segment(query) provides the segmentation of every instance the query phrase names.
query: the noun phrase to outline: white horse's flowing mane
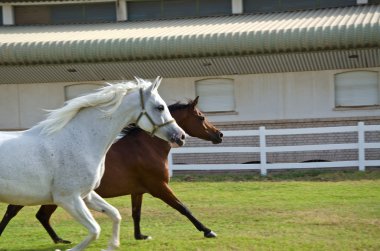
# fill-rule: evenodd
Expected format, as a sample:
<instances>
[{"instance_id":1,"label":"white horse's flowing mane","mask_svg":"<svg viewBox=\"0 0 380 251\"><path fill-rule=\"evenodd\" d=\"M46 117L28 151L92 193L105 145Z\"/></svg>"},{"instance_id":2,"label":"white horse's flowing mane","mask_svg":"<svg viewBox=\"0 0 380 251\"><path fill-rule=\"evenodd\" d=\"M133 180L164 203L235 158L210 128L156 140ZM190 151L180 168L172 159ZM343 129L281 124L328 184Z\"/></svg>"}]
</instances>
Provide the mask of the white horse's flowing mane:
<instances>
[{"instance_id":1,"label":"white horse's flowing mane","mask_svg":"<svg viewBox=\"0 0 380 251\"><path fill-rule=\"evenodd\" d=\"M136 89L140 87L146 88L150 82L145 81L141 79L137 79L137 84L134 82L125 82L114 84L109 84L106 86L99 89L95 92L90 94L78 97L70 100L66 102L64 106L58 109L54 110L48 110L49 113L46 119L40 122L37 126L42 128L41 133L48 135L58 131L64 127L82 108L91 107L110 107L106 110L102 110L107 114L112 114L119 106L123 98L128 92Z\"/></svg>"}]
</instances>

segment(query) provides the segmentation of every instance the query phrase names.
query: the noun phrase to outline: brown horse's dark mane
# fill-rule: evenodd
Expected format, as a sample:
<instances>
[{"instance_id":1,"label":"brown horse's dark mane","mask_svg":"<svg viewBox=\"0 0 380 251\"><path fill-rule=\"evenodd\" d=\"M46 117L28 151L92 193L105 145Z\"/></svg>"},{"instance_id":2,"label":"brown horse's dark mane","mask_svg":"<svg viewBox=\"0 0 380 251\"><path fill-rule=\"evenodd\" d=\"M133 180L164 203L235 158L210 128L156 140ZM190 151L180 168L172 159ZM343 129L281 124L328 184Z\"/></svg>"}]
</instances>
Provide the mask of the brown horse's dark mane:
<instances>
[{"instance_id":1,"label":"brown horse's dark mane","mask_svg":"<svg viewBox=\"0 0 380 251\"><path fill-rule=\"evenodd\" d=\"M140 129L136 124L130 124L122 130L121 134L121 138L125 136L129 135L142 131L141 127ZM168 106L170 112L172 112L174 111L188 108L192 103L194 101L190 100L189 100L187 104L186 104L179 102L179 101L173 104Z\"/></svg>"}]
</instances>

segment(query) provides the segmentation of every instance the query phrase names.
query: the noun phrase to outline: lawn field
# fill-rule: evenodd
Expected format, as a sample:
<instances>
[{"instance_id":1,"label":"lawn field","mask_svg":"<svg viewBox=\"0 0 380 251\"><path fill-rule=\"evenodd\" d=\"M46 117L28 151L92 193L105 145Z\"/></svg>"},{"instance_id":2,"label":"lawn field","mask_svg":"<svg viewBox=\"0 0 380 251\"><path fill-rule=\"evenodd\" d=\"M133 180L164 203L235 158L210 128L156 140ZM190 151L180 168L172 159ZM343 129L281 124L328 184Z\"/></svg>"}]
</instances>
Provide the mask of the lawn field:
<instances>
[{"instance_id":1,"label":"lawn field","mask_svg":"<svg viewBox=\"0 0 380 251\"><path fill-rule=\"evenodd\" d=\"M308 173L306 175L298 173L273 175L263 179L255 175L238 175L180 176L172 180L171 185L176 194L188 207L199 220L219 235L214 239L205 239L202 233L197 231L187 219L160 201L148 195L144 196L141 225L143 234L148 234L154 238L149 241L134 241L133 236L133 226L130 209L131 209L129 196L107 200L119 209L123 217L121 228L121 246L119 250L273 250L380 250L380 171L374 171L363 173L354 172ZM34 217L38 207L26 207L11 222L0 238L0 251L45 251L58 249L65 250L74 245L55 245ZM60 208L50 221L60 236L77 244L87 235L87 231ZM101 237L86 250L100 250L106 247L111 233L111 221L101 214L93 213L102 228ZM0 204L0 214L5 213L6 204Z\"/></svg>"}]
</instances>

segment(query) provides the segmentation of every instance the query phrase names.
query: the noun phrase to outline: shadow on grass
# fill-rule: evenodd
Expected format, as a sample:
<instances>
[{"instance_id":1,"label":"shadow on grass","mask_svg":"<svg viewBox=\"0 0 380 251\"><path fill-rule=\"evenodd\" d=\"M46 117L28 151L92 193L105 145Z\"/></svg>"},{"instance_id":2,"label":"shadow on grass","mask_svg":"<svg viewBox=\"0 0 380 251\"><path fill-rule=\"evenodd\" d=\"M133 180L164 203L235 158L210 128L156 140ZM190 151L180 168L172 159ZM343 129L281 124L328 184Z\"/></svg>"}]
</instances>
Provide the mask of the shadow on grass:
<instances>
[{"instance_id":1,"label":"shadow on grass","mask_svg":"<svg viewBox=\"0 0 380 251\"><path fill-rule=\"evenodd\" d=\"M318 182L322 181L331 182L345 181L366 180L380 180L380 168L369 168L364 172L358 171L351 168L347 168L339 170L314 169L300 170L269 171L267 176L261 176L259 172L255 171L227 171L221 172L191 172L174 174L171 180L173 181L186 182L214 182L231 181L235 182L254 181L272 182L289 181L314 181Z\"/></svg>"}]
</instances>

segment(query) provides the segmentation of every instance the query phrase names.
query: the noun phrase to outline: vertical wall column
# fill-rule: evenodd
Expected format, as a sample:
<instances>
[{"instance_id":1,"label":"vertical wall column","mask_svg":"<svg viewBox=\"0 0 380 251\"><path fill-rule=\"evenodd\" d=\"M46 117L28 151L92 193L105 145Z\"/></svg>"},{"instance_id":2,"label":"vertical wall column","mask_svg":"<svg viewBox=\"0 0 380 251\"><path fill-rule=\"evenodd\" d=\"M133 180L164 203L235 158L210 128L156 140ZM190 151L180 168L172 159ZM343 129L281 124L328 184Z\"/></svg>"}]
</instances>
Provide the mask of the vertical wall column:
<instances>
[{"instance_id":1,"label":"vertical wall column","mask_svg":"<svg viewBox=\"0 0 380 251\"><path fill-rule=\"evenodd\" d=\"M243 0L231 0L232 2L232 14L239 14L243 13Z\"/></svg>"},{"instance_id":2,"label":"vertical wall column","mask_svg":"<svg viewBox=\"0 0 380 251\"><path fill-rule=\"evenodd\" d=\"M14 17L13 6L8 4L2 6L3 16L3 25L14 25L15 23Z\"/></svg>"},{"instance_id":3,"label":"vertical wall column","mask_svg":"<svg viewBox=\"0 0 380 251\"><path fill-rule=\"evenodd\" d=\"M127 19L127 9L126 0L118 0L117 3L117 14L116 12L117 17L117 21L126 21Z\"/></svg>"}]
</instances>

